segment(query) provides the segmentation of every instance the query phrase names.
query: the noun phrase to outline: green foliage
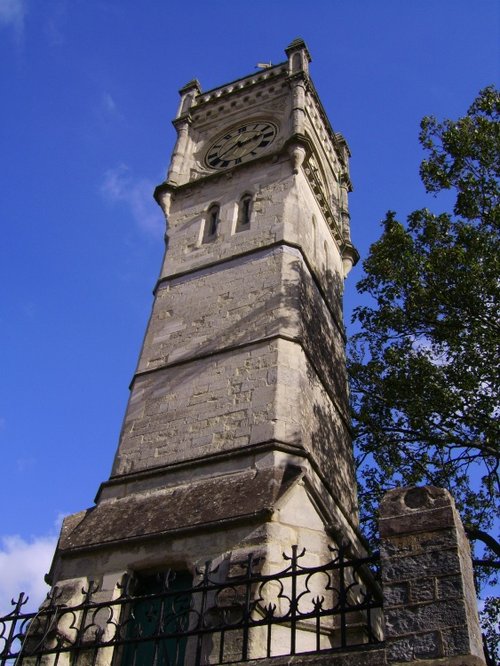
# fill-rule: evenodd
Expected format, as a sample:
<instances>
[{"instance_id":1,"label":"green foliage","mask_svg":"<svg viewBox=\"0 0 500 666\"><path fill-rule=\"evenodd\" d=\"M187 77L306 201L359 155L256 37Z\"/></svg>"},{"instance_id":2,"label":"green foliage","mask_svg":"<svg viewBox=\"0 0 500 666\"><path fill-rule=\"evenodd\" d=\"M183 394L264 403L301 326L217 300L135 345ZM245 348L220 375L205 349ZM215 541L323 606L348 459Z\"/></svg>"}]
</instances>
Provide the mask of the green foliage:
<instances>
[{"instance_id":1,"label":"green foliage","mask_svg":"<svg viewBox=\"0 0 500 666\"><path fill-rule=\"evenodd\" d=\"M489 597L485 599L483 611L480 614L480 623L484 638L490 657L494 663L500 663L500 597Z\"/></svg>"},{"instance_id":2,"label":"green foliage","mask_svg":"<svg viewBox=\"0 0 500 666\"><path fill-rule=\"evenodd\" d=\"M430 484L448 488L455 498L470 537L485 542L490 561L500 556L500 546L490 532L498 509L499 487L499 372L498 353L500 338L499 304L500 286L499 184L500 168L499 134L500 94L492 86L482 91L463 119L439 123L432 116L422 119L420 141L427 154L420 171L426 190L435 193L449 189L457 193L453 213L432 214L427 208L411 213L403 226L392 211L387 214L380 239L371 247L357 291L371 296L371 305L357 307L353 318L360 323L360 332L352 338L349 363L354 425L360 470L362 514L371 522L374 504L386 490L397 485Z\"/></svg>"}]
</instances>

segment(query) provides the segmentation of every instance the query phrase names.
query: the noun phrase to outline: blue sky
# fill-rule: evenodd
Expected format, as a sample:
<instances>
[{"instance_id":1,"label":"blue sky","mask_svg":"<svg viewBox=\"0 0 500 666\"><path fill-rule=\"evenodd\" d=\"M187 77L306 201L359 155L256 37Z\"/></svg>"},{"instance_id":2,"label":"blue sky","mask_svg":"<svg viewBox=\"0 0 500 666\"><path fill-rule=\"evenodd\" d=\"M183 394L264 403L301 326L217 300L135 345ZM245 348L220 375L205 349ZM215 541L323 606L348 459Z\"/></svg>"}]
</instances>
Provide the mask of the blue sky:
<instances>
[{"instance_id":1,"label":"blue sky","mask_svg":"<svg viewBox=\"0 0 500 666\"><path fill-rule=\"evenodd\" d=\"M498 79L499 10L496 0L308 0L252 0L193 0L183 3L161 0L0 0L0 225L0 448L3 473L0 494L0 611L6 609L7 597L20 587L39 594L33 583L47 570L60 516L91 506L100 481L108 478L132 376L152 301L151 291L159 270L163 249L163 218L152 198L152 190L164 177L176 134L170 122L177 109L179 88L196 76L205 90L252 72L257 61L284 61L284 47L298 35L305 39L312 56L311 75L335 130L344 133L352 152L351 173L355 190L350 197L353 239L363 257L380 232L379 223L388 209L396 210L402 220L410 210L426 205L437 210L445 203L425 195L417 171L422 155L417 138L419 120L428 113L442 118L462 116L480 89ZM355 284L362 272L356 268L347 283L346 311L356 304Z\"/></svg>"}]
</instances>

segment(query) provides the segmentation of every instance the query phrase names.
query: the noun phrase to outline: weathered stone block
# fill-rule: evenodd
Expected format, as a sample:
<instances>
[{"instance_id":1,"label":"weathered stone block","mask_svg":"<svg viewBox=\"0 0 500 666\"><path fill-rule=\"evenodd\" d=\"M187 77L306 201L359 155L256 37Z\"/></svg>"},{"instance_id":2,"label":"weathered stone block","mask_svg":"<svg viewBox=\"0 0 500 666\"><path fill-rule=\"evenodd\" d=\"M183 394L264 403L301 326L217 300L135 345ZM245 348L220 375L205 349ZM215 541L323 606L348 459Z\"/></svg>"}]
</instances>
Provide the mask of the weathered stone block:
<instances>
[{"instance_id":1,"label":"weathered stone block","mask_svg":"<svg viewBox=\"0 0 500 666\"><path fill-rule=\"evenodd\" d=\"M434 550L457 550L457 539L452 530L442 530L434 532L422 531L415 533L407 533L395 534L385 537L381 544L381 554L384 558L395 555L399 557L406 555L417 555L423 553L427 553Z\"/></svg>"},{"instance_id":2,"label":"weathered stone block","mask_svg":"<svg viewBox=\"0 0 500 666\"><path fill-rule=\"evenodd\" d=\"M457 626L447 629L443 629L441 633L442 637L444 654L451 656L467 654L471 648L471 637L466 627L462 626Z\"/></svg>"},{"instance_id":3,"label":"weathered stone block","mask_svg":"<svg viewBox=\"0 0 500 666\"><path fill-rule=\"evenodd\" d=\"M443 602L427 603L407 606L403 608L393 609L387 609L385 613L385 617L387 637L412 634L429 630L437 630L448 627L459 626L465 624L466 616L463 606L450 601L441 601Z\"/></svg>"},{"instance_id":4,"label":"weathered stone block","mask_svg":"<svg viewBox=\"0 0 500 666\"><path fill-rule=\"evenodd\" d=\"M463 585L461 575L454 575L452 576L438 578L436 582L437 588L437 597L440 599L446 599L457 598L463 596Z\"/></svg>"},{"instance_id":5,"label":"weathered stone block","mask_svg":"<svg viewBox=\"0 0 500 666\"><path fill-rule=\"evenodd\" d=\"M390 608L394 606L400 606L408 603L409 599L409 583L400 583L398 584L387 584L384 588L384 604L385 608Z\"/></svg>"},{"instance_id":6,"label":"weathered stone block","mask_svg":"<svg viewBox=\"0 0 500 666\"><path fill-rule=\"evenodd\" d=\"M445 572L452 574L460 572L460 563L456 552L436 550L411 557L393 557L384 561L384 565L382 573L383 580L387 582L409 580L419 580L423 573L426 577L437 576Z\"/></svg>"},{"instance_id":7,"label":"weathered stone block","mask_svg":"<svg viewBox=\"0 0 500 666\"><path fill-rule=\"evenodd\" d=\"M264 659L252 660L245 662L246 666L361 666L385 666L386 662L386 656L384 648L371 646L372 647L362 647L358 650L333 654L332 653L298 654L291 656L274 657L270 659Z\"/></svg>"},{"instance_id":8,"label":"weathered stone block","mask_svg":"<svg viewBox=\"0 0 500 666\"><path fill-rule=\"evenodd\" d=\"M409 600L411 603L425 601L432 601L436 596L436 578L424 578L418 581L412 581L410 585L410 591Z\"/></svg>"},{"instance_id":9,"label":"weathered stone block","mask_svg":"<svg viewBox=\"0 0 500 666\"><path fill-rule=\"evenodd\" d=\"M387 657L389 662L410 662L425 659L442 657L442 652L440 644L440 637L438 632L427 632L391 642L387 648Z\"/></svg>"}]
</instances>

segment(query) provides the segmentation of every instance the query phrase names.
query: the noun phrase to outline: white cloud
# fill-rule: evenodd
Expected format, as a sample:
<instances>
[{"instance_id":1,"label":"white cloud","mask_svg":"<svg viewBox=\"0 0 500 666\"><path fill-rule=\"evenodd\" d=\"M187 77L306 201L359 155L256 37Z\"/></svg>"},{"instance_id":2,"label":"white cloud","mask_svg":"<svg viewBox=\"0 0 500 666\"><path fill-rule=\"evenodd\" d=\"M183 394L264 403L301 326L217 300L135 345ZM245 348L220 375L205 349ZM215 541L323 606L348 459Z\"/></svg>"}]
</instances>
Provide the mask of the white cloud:
<instances>
[{"instance_id":1,"label":"white cloud","mask_svg":"<svg viewBox=\"0 0 500 666\"><path fill-rule=\"evenodd\" d=\"M58 46L64 43L64 37L62 32L54 19L49 18L46 23L44 28L45 34L50 45L53 46Z\"/></svg>"},{"instance_id":2,"label":"white cloud","mask_svg":"<svg viewBox=\"0 0 500 666\"><path fill-rule=\"evenodd\" d=\"M110 93L106 93L108 92L102 94L101 103L102 109L109 114L114 114L117 108L114 100Z\"/></svg>"},{"instance_id":3,"label":"white cloud","mask_svg":"<svg viewBox=\"0 0 500 666\"><path fill-rule=\"evenodd\" d=\"M156 236L160 235L163 229L163 219L160 211L153 200L153 184L145 179L132 177L129 168L123 164L108 170L105 174L101 191L110 201L123 203L127 205L139 228L144 231Z\"/></svg>"},{"instance_id":4,"label":"white cloud","mask_svg":"<svg viewBox=\"0 0 500 666\"><path fill-rule=\"evenodd\" d=\"M35 303L31 301L27 301L23 302L20 302L20 309L22 313L26 318L31 320L35 318L37 310Z\"/></svg>"},{"instance_id":5,"label":"white cloud","mask_svg":"<svg viewBox=\"0 0 500 666\"><path fill-rule=\"evenodd\" d=\"M21 457L16 460L17 469L21 474L28 470L33 469L37 462L36 458L32 457Z\"/></svg>"},{"instance_id":6,"label":"white cloud","mask_svg":"<svg viewBox=\"0 0 500 666\"><path fill-rule=\"evenodd\" d=\"M65 36L64 32L67 16L67 0L52 0L46 9L46 13L47 15L44 27L45 34L50 45L53 46L59 46L65 42Z\"/></svg>"},{"instance_id":7,"label":"white cloud","mask_svg":"<svg viewBox=\"0 0 500 666\"><path fill-rule=\"evenodd\" d=\"M17 38L21 38L24 30L24 21L27 11L25 0L0 0L0 24L14 29Z\"/></svg>"},{"instance_id":8,"label":"white cloud","mask_svg":"<svg viewBox=\"0 0 500 666\"><path fill-rule=\"evenodd\" d=\"M7 614L12 610L11 599L17 600L20 592L25 592L30 598L24 610L35 610L44 599L49 589L44 580L44 576L49 570L57 541L56 536L49 536L37 537L27 541L18 535L0 536L0 616Z\"/></svg>"}]
</instances>

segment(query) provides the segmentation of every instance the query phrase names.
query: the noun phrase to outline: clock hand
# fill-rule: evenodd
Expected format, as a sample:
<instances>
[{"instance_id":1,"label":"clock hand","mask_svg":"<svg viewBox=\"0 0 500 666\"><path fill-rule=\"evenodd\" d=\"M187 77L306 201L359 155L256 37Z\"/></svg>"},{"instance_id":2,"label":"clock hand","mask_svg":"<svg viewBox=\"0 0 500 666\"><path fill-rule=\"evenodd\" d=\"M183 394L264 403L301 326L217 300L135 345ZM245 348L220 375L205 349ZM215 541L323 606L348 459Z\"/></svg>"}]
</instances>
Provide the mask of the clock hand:
<instances>
[{"instance_id":1,"label":"clock hand","mask_svg":"<svg viewBox=\"0 0 500 666\"><path fill-rule=\"evenodd\" d=\"M239 142L234 143L228 148L224 151L219 154L220 159L221 158L225 155L239 146Z\"/></svg>"},{"instance_id":2,"label":"clock hand","mask_svg":"<svg viewBox=\"0 0 500 666\"><path fill-rule=\"evenodd\" d=\"M256 138L260 136L260 134L261 133L257 132L250 137L246 139L239 141L238 144L240 147L252 141Z\"/></svg>"},{"instance_id":3,"label":"clock hand","mask_svg":"<svg viewBox=\"0 0 500 666\"><path fill-rule=\"evenodd\" d=\"M260 132L256 132L249 137L245 139L240 139L233 143L227 148L223 152L219 153L219 158L223 159L222 158L232 152L244 146L248 143L255 141L255 139L260 137Z\"/></svg>"},{"instance_id":4,"label":"clock hand","mask_svg":"<svg viewBox=\"0 0 500 666\"><path fill-rule=\"evenodd\" d=\"M227 151L225 153L229 152L235 157L242 154L239 149L246 147L245 146L250 143L250 144L255 143L255 138L259 139L261 134L257 133L245 139L241 139L231 148Z\"/></svg>"}]
</instances>

